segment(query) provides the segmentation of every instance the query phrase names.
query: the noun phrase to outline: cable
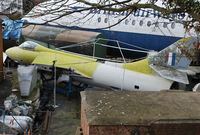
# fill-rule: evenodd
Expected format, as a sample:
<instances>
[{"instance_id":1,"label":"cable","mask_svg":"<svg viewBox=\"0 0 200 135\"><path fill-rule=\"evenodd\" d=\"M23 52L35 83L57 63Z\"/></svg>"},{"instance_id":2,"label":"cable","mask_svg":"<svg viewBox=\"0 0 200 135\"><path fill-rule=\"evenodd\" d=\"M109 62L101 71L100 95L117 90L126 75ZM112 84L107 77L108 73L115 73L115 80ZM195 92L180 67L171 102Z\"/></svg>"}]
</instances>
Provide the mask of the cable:
<instances>
[{"instance_id":1,"label":"cable","mask_svg":"<svg viewBox=\"0 0 200 135\"><path fill-rule=\"evenodd\" d=\"M12 113L11 111L10 113L13 118L17 123L19 126L23 131L24 133L25 130L19 123L15 118Z\"/></svg>"}]
</instances>

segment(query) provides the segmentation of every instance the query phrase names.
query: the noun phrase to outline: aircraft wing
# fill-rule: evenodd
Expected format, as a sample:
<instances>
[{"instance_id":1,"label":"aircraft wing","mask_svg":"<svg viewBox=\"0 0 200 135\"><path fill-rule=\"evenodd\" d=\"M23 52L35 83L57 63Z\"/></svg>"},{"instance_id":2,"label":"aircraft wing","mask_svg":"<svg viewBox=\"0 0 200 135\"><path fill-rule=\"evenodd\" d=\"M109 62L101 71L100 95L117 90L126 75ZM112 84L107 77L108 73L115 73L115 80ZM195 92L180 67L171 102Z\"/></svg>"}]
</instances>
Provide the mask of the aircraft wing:
<instances>
[{"instance_id":1,"label":"aircraft wing","mask_svg":"<svg viewBox=\"0 0 200 135\"><path fill-rule=\"evenodd\" d=\"M186 73L179 71L175 69L169 67L165 67L151 64L150 67L162 77L170 80L186 84L189 84L188 78Z\"/></svg>"},{"instance_id":2,"label":"aircraft wing","mask_svg":"<svg viewBox=\"0 0 200 135\"><path fill-rule=\"evenodd\" d=\"M53 62L55 61L55 66L59 68L67 69L71 69L75 71L74 72L79 74L85 77L90 78L91 78L94 71L98 65L98 62L97 64L96 59L88 59L82 58L78 56L78 57L70 55L66 55L49 52L40 52L40 54L36 57L32 63L33 64L45 65L49 66L53 66Z\"/></svg>"},{"instance_id":3,"label":"aircraft wing","mask_svg":"<svg viewBox=\"0 0 200 135\"><path fill-rule=\"evenodd\" d=\"M200 66L189 66L189 68L187 69L178 69L179 71L187 73L189 75L197 75L195 74L200 73Z\"/></svg>"}]
</instances>

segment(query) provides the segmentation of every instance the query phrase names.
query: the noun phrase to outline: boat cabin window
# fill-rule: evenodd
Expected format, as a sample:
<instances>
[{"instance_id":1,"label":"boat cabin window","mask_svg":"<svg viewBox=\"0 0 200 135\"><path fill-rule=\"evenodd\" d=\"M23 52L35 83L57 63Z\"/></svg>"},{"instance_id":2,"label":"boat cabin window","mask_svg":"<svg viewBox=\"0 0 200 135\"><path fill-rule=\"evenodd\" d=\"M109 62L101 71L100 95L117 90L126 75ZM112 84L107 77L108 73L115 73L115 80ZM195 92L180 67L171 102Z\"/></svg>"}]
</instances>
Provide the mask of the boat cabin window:
<instances>
[{"instance_id":1,"label":"boat cabin window","mask_svg":"<svg viewBox=\"0 0 200 135\"><path fill-rule=\"evenodd\" d=\"M106 24L108 22L108 18L105 18L104 21Z\"/></svg>"},{"instance_id":2,"label":"boat cabin window","mask_svg":"<svg viewBox=\"0 0 200 135\"><path fill-rule=\"evenodd\" d=\"M174 29L175 28L175 24L174 21L171 25L171 28Z\"/></svg>"},{"instance_id":3,"label":"boat cabin window","mask_svg":"<svg viewBox=\"0 0 200 135\"><path fill-rule=\"evenodd\" d=\"M148 21L147 24L148 27L152 26L151 25L151 21Z\"/></svg>"},{"instance_id":4,"label":"boat cabin window","mask_svg":"<svg viewBox=\"0 0 200 135\"><path fill-rule=\"evenodd\" d=\"M132 20L132 25L135 25L135 20Z\"/></svg>"},{"instance_id":5,"label":"boat cabin window","mask_svg":"<svg viewBox=\"0 0 200 135\"><path fill-rule=\"evenodd\" d=\"M101 21L101 17L99 17L98 20L99 24Z\"/></svg>"},{"instance_id":6,"label":"boat cabin window","mask_svg":"<svg viewBox=\"0 0 200 135\"><path fill-rule=\"evenodd\" d=\"M127 18L125 21L125 25L128 25L129 21Z\"/></svg>"},{"instance_id":7,"label":"boat cabin window","mask_svg":"<svg viewBox=\"0 0 200 135\"><path fill-rule=\"evenodd\" d=\"M30 41L25 41L27 42L22 43L19 47L23 49L30 50L34 50L37 45L38 47L38 44L34 42Z\"/></svg>"},{"instance_id":8,"label":"boat cabin window","mask_svg":"<svg viewBox=\"0 0 200 135\"><path fill-rule=\"evenodd\" d=\"M140 26L142 26L144 22L143 21L142 19L139 23Z\"/></svg>"}]
</instances>

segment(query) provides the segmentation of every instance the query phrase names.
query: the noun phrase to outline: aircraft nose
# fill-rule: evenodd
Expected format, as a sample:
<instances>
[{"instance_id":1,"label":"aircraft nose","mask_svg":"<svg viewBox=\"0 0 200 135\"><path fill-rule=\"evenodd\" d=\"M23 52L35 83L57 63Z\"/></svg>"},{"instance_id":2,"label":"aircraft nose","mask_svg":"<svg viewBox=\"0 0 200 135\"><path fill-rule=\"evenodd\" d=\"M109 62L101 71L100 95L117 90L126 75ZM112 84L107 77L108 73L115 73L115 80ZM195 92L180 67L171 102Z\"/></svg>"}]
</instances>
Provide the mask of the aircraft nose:
<instances>
[{"instance_id":1,"label":"aircraft nose","mask_svg":"<svg viewBox=\"0 0 200 135\"><path fill-rule=\"evenodd\" d=\"M17 60L18 62L19 58L18 53L17 54L16 47L12 47L12 48L7 49L5 53L6 53L6 55L12 59Z\"/></svg>"},{"instance_id":2,"label":"aircraft nose","mask_svg":"<svg viewBox=\"0 0 200 135\"><path fill-rule=\"evenodd\" d=\"M12 48L10 48L5 51L7 52L5 52L8 57L13 58L13 57L15 53L14 54L14 49Z\"/></svg>"}]
</instances>

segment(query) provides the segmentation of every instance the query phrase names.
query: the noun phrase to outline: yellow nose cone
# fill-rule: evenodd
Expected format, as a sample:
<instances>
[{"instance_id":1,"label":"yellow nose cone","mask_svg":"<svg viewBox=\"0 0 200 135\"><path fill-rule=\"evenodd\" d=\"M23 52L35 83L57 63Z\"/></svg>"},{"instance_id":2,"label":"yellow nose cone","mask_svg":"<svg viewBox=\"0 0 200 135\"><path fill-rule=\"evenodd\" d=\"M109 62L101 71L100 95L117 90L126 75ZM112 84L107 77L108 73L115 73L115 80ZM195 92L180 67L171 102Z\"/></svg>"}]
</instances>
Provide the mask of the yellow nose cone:
<instances>
[{"instance_id":1,"label":"yellow nose cone","mask_svg":"<svg viewBox=\"0 0 200 135\"><path fill-rule=\"evenodd\" d=\"M6 53L6 55L12 59L16 59L17 54L16 56L17 52L16 51L16 47L12 47L12 48L7 49L5 53Z\"/></svg>"},{"instance_id":2,"label":"yellow nose cone","mask_svg":"<svg viewBox=\"0 0 200 135\"><path fill-rule=\"evenodd\" d=\"M16 61L20 63L22 63L31 64L33 60L34 60L37 55L37 52L32 51L20 48L21 47L13 47L6 50L6 52L7 56Z\"/></svg>"}]
</instances>

